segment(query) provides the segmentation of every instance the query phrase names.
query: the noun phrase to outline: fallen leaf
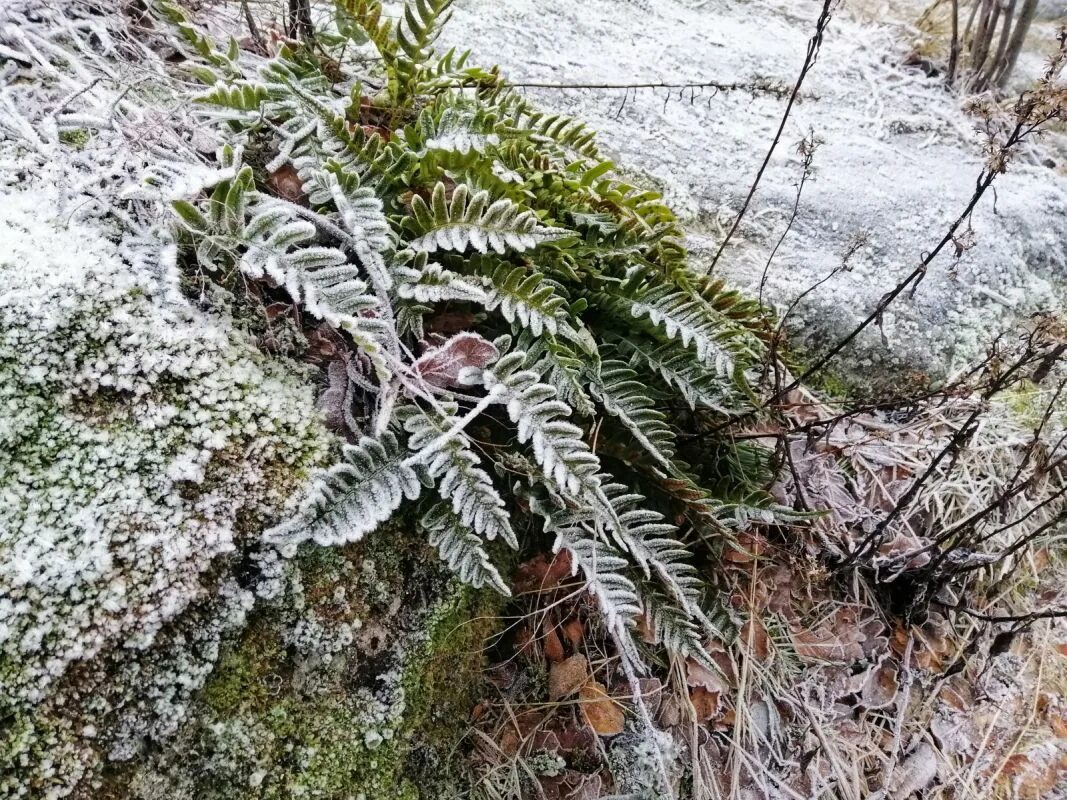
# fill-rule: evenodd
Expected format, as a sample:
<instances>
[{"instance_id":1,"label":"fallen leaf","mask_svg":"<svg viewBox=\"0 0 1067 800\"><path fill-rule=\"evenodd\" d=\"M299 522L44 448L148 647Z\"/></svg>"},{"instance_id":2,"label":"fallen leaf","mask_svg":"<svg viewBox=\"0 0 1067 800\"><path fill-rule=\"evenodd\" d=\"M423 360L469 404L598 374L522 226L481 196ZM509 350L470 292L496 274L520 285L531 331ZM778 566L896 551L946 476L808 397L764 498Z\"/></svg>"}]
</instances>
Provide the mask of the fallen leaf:
<instances>
[{"instance_id":1,"label":"fallen leaf","mask_svg":"<svg viewBox=\"0 0 1067 800\"><path fill-rule=\"evenodd\" d=\"M562 629L563 637L571 647L572 651L577 651L582 643L584 636L584 627L581 621L576 617L572 617L563 624Z\"/></svg>"},{"instance_id":2,"label":"fallen leaf","mask_svg":"<svg viewBox=\"0 0 1067 800\"><path fill-rule=\"evenodd\" d=\"M571 573L571 558L568 550L564 549L557 554L542 554L525 562L517 568L513 583L516 592L520 593L545 591L554 588Z\"/></svg>"},{"instance_id":3,"label":"fallen leaf","mask_svg":"<svg viewBox=\"0 0 1067 800\"><path fill-rule=\"evenodd\" d=\"M621 733L625 726L625 716L623 710L615 701L611 699L604 687L596 681L589 681L582 686L579 695L582 713L590 726L599 736L612 736Z\"/></svg>"},{"instance_id":4,"label":"fallen leaf","mask_svg":"<svg viewBox=\"0 0 1067 800\"><path fill-rule=\"evenodd\" d=\"M693 705L698 723L707 722L716 716L720 707L721 693L717 691L710 691L701 686L690 688L690 699Z\"/></svg>"},{"instance_id":5,"label":"fallen leaf","mask_svg":"<svg viewBox=\"0 0 1067 800\"><path fill-rule=\"evenodd\" d=\"M720 693L727 688L722 677L718 672L707 667L690 657L686 661L686 674L687 684L691 687L700 687L712 692Z\"/></svg>"},{"instance_id":6,"label":"fallen leaf","mask_svg":"<svg viewBox=\"0 0 1067 800\"><path fill-rule=\"evenodd\" d=\"M924 741L903 762L895 775L890 795L895 800L905 800L928 786L934 779L938 772L938 761L936 753L931 745Z\"/></svg>"},{"instance_id":7,"label":"fallen leaf","mask_svg":"<svg viewBox=\"0 0 1067 800\"><path fill-rule=\"evenodd\" d=\"M542 646L546 659L550 662L554 663L563 661L564 657L564 651L562 642L556 630L556 626L554 620L550 617L546 617L542 627L543 635Z\"/></svg>"},{"instance_id":8,"label":"fallen leaf","mask_svg":"<svg viewBox=\"0 0 1067 800\"><path fill-rule=\"evenodd\" d=\"M492 343L474 332L461 332L453 336L440 345L430 348L414 362L413 369L426 383L439 388L449 388L459 385L460 373L467 368L483 368L499 357L499 350Z\"/></svg>"},{"instance_id":9,"label":"fallen leaf","mask_svg":"<svg viewBox=\"0 0 1067 800\"><path fill-rule=\"evenodd\" d=\"M307 198L304 192L302 183L295 168L290 163L269 174L267 182L269 188L275 195L285 200L301 205L307 205Z\"/></svg>"},{"instance_id":10,"label":"fallen leaf","mask_svg":"<svg viewBox=\"0 0 1067 800\"><path fill-rule=\"evenodd\" d=\"M869 709L879 709L892 705L896 700L899 688L896 665L887 658L883 658L878 665L868 670L860 695L863 705Z\"/></svg>"},{"instance_id":11,"label":"fallen leaf","mask_svg":"<svg viewBox=\"0 0 1067 800\"><path fill-rule=\"evenodd\" d=\"M770 654L770 645L768 633L762 622L758 618L752 617L745 622L741 629L738 641L744 644L747 652L752 655L760 662L766 662Z\"/></svg>"},{"instance_id":12,"label":"fallen leaf","mask_svg":"<svg viewBox=\"0 0 1067 800\"><path fill-rule=\"evenodd\" d=\"M588 662L585 656L581 654L577 654L553 664L549 671L548 687L550 700L559 701L573 694L585 685L590 678Z\"/></svg>"}]
</instances>

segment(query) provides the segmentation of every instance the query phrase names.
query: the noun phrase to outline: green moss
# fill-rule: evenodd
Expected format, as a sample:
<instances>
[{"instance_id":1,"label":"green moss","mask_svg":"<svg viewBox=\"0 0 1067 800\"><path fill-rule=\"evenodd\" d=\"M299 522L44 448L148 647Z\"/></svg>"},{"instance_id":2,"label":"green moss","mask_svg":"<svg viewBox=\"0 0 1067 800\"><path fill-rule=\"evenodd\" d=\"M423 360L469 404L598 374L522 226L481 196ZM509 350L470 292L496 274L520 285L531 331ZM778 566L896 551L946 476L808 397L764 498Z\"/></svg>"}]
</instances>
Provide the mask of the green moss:
<instances>
[{"instance_id":1,"label":"green moss","mask_svg":"<svg viewBox=\"0 0 1067 800\"><path fill-rule=\"evenodd\" d=\"M59 141L79 151L85 148L92 136L92 135L87 129L80 128L76 129L60 131L59 136Z\"/></svg>"},{"instance_id":2,"label":"green moss","mask_svg":"<svg viewBox=\"0 0 1067 800\"><path fill-rule=\"evenodd\" d=\"M358 544L342 548L302 547L296 558L297 578L284 596L257 609L239 638L226 648L181 733L150 763L141 766L116 797L194 796L206 800L279 800L305 797L344 800L416 800L453 795L464 783L462 747L471 710L480 697L486 640L495 632L501 600L491 593L474 591L449 579L424 541L409 525L393 525ZM354 641L341 649L329 647L332 635L351 630ZM310 630L323 637L321 647L312 635L310 648L300 636Z\"/></svg>"},{"instance_id":3,"label":"green moss","mask_svg":"<svg viewBox=\"0 0 1067 800\"><path fill-rule=\"evenodd\" d=\"M476 591L467 586L454 585L448 599L439 605L428 624L428 637L419 654L412 659L402 681L407 703L404 732L412 741L407 761L410 773L416 776L421 787L462 779L448 770L458 761L453 755L461 746L468 719L484 688L481 676L487 644L499 628L502 598L491 591Z\"/></svg>"},{"instance_id":4,"label":"green moss","mask_svg":"<svg viewBox=\"0 0 1067 800\"><path fill-rule=\"evenodd\" d=\"M257 620L242 635L240 645L224 653L203 690L203 701L217 716L224 717L243 711L267 709L270 705L269 688L273 671L282 655L276 632Z\"/></svg>"}]
</instances>

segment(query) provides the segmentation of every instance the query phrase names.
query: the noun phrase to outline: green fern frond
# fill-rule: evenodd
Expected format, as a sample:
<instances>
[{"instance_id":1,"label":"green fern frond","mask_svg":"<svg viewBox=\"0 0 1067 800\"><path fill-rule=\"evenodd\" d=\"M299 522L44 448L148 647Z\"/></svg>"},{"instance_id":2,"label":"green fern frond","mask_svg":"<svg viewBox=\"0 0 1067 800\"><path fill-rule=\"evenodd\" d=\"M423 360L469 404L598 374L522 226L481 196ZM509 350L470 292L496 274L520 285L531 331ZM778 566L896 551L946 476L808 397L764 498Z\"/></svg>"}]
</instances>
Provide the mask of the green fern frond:
<instances>
[{"instance_id":1,"label":"green fern frond","mask_svg":"<svg viewBox=\"0 0 1067 800\"><path fill-rule=\"evenodd\" d=\"M384 15L381 0L336 0L336 15L339 29L342 34L361 44L360 35L373 44L382 58L390 61L395 58L397 46L392 21Z\"/></svg>"},{"instance_id":2,"label":"green fern frond","mask_svg":"<svg viewBox=\"0 0 1067 800\"><path fill-rule=\"evenodd\" d=\"M245 113L258 113L261 107L269 99L269 91L265 85L248 81L236 81L228 84L220 81L216 83L211 90L193 98L194 102Z\"/></svg>"},{"instance_id":3,"label":"green fern frond","mask_svg":"<svg viewBox=\"0 0 1067 800\"><path fill-rule=\"evenodd\" d=\"M504 596L511 596L511 592L486 553L481 539L444 503L437 503L421 518L420 525L428 534L429 543L438 549L441 559L460 580L475 588L490 586Z\"/></svg>"},{"instance_id":4,"label":"green fern frond","mask_svg":"<svg viewBox=\"0 0 1067 800\"><path fill-rule=\"evenodd\" d=\"M724 323L722 317L703 300L668 284L652 287L642 287L630 292L629 311L636 320L646 317L666 334L669 339L678 339L686 347L691 347L701 361L722 376L735 376L739 356L751 358L755 355L748 351L745 342L737 340L735 326Z\"/></svg>"},{"instance_id":5,"label":"green fern frond","mask_svg":"<svg viewBox=\"0 0 1067 800\"><path fill-rule=\"evenodd\" d=\"M488 192L482 191L472 194L466 185L460 184L453 189L450 200L446 199L448 191L444 183L438 182L434 187L429 205L419 194L413 197L411 203L411 216L404 219L405 226L418 236L408 244L413 250L430 252L441 250L464 251L469 247L485 254L490 248L503 255L509 248L519 252L531 249L545 242L554 241L570 235L569 231L540 225L536 214L531 210L523 210L510 200L500 199L491 203Z\"/></svg>"},{"instance_id":6,"label":"green fern frond","mask_svg":"<svg viewBox=\"0 0 1067 800\"><path fill-rule=\"evenodd\" d=\"M510 323L516 323L529 330L536 337L540 337L546 331L555 336L560 332L560 326L567 324L567 301L559 294L560 286L536 271L502 262L495 267L483 273L487 289L486 310L497 311ZM472 258L472 265L480 271L485 269L486 261Z\"/></svg>"},{"instance_id":7,"label":"green fern frond","mask_svg":"<svg viewBox=\"0 0 1067 800\"><path fill-rule=\"evenodd\" d=\"M519 443L530 443L537 461L546 475L563 491L573 496L599 493L599 461L583 440L581 429L563 420L571 414L570 407L558 400L555 388L540 382L537 373L525 367L526 354L520 351L507 354L491 369L484 370L483 381L487 390L499 396L517 430Z\"/></svg>"},{"instance_id":8,"label":"green fern frond","mask_svg":"<svg viewBox=\"0 0 1067 800\"><path fill-rule=\"evenodd\" d=\"M494 487L488 474L483 470L468 438L461 433L453 436L425 462L427 471L434 480L442 497L451 502L452 511L468 529L490 541L499 537L515 550L518 545L504 502ZM452 415L456 409L454 405L445 408L449 416L415 409L405 422L405 428L409 433L408 448L418 453L455 426L458 420Z\"/></svg>"},{"instance_id":9,"label":"green fern frond","mask_svg":"<svg viewBox=\"0 0 1067 800\"><path fill-rule=\"evenodd\" d=\"M674 433L666 422L666 415L657 409L646 385L637 380L637 373L626 364L616 360L603 361L599 374L593 375L590 386L593 395L608 413L616 417L652 459L667 473L673 473L675 469L673 462L675 451Z\"/></svg>"},{"instance_id":10,"label":"green fern frond","mask_svg":"<svg viewBox=\"0 0 1067 800\"><path fill-rule=\"evenodd\" d=\"M558 337L549 335L535 337L530 329L521 332L516 342L517 348L526 352L532 369L540 375L543 382L555 387L560 400L570 406L580 417L592 417L596 409L586 389L589 380L589 373L599 371L599 356L596 351L579 353ZM579 327L580 321L574 320Z\"/></svg>"},{"instance_id":11,"label":"green fern frond","mask_svg":"<svg viewBox=\"0 0 1067 800\"><path fill-rule=\"evenodd\" d=\"M679 393L691 410L706 408L722 414L738 413L748 407L748 399L739 392L733 382L692 357L691 353L672 342L657 344L622 335L613 335L608 338L624 357L629 356L628 364L632 369L654 373L668 386Z\"/></svg>"},{"instance_id":12,"label":"green fern frond","mask_svg":"<svg viewBox=\"0 0 1067 800\"><path fill-rule=\"evenodd\" d=\"M441 303L450 301L469 302L485 306L488 302L487 292L470 278L451 271L436 263L427 263L427 253L417 253L411 265L398 266L397 271L399 283L397 290L400 297L414 300L421 303Z\"/></svg>"},{"instance_id":13,"label":"green fern frond","mask_svg":"<svg viewBox=\"0 0 1067 800\"><path fill-rule=\"evenodd\" d=\"M421 493L422 486L413 467L405 461L406 452L391 433L386 432L378 439L363 437L357 445L344 445L341 462L330 469L316 482L300 510L292 519L266 532L265 537L267 541L292 545L308 540L324 545L346 544L358 541L392 516L405 499L416 500Z\"/></svg>"}]
</instances>

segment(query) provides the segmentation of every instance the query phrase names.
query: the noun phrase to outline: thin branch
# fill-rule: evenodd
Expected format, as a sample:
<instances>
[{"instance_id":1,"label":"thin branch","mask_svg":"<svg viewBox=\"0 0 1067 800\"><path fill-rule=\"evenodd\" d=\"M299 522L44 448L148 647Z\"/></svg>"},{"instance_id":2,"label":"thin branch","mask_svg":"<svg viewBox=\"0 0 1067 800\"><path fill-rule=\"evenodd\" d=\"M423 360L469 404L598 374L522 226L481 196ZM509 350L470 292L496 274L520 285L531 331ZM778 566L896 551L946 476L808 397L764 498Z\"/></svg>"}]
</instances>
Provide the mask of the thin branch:
<instances>
[{"instance_id":1,"label":"thin branch","mask_svg":"<svg viewBox=\"0 0 1067 800\"><path fill-rule=\"evenodd\" d=\"M781 137L794 104L800 92L801 87L808 73L816 62L826 28L830 21L835 0L824 0L822 9L816 24L815 32L809 41L803 66L794 85L774 138L750 188L745 200L732 225L713 257L709 271L713 271L723 252L737 230L748 208Z\"/></svg>"}]
</instances>

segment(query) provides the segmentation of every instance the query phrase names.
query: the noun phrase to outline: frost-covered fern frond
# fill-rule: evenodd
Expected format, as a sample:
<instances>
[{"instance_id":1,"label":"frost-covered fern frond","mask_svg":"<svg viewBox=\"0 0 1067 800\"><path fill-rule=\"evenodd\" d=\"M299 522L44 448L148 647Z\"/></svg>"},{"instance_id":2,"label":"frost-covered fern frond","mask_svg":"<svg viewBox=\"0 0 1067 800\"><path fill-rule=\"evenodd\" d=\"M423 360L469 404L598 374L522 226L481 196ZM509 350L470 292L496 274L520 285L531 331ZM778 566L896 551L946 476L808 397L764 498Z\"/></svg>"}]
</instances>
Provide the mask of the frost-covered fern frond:
<instances>
[{"instance_id":1,"label":"frost-covered fern frond","mask_svg":"<svg viewBox=\"0 0 1067 800\"><path fill-rule=\"evenodd\" d=\"M437 503L420 520L421 527L427 531L430 544L437 548L442 559L459 579L477 589L488 585L507 597L511 592L486 552L481 538L477 535L444 503Z\"/></svg>"},{"instance_id":2,"label":"frost-covered fern frond","mask_svg":"<svg viewBox=\"0 0 1067 800\"><path fill-rule=\"evenodd\" d=\"M724 417L753 409L748 377L763 352L758 308L690 267L678 221L656 192L625 182L597 152L592 131L579 121L540 111L504 85L498 71L469 66L467 54L432 52L451 0L408 0L395 24L378 0L338 0L335 18L313 45L287 41L275 57L259 59L213 50L190 66L206 87L196 98L205 122L232 146L215 164L158 170L158 183L185 189L175 208L179 262L226 284L236 274L266 306L297 304L293 317L309 341L329 340L314 353L332 377L344 376L345 415L376 434L344 449L344 461L319 482L298 517L271 535L286 541L350 542L373 530L419 492L419 478L435 488L422 508L424 530L449 566L471 584L507 590L490 558L496 538L514 546L544 547L548 536L570 551L627 659L640 660L631 629L641 613L675 654L694 653L709 626L698 569L717 556L712 542L737 527L781 517L760 487L768 484L767 464L743 445L708 434ZM369 62L354 51L371 43L382 59ZM209 39L192 36L190 50L210 49ZM242 168L238 148L254 154Z\"/></svg>"},{"instance_id":3,"label":"frost-covered fern frond","mask_svg":"<svg viewBox=\"0 0 1067 800\"><path fill-rule=\"evenodd\" d=\"M702 300L668 285L636 291L630 300L630 312L637 320L646 317L665 332L668 338L679 339L685 347L692 347L701 361L722 376L733 374L736 363L736 351L730 347L728 337L732 329L724 326L718 315Z\"/></svg>"},{"instance_id":4,"label":"frost-covered fern frond","mask_svg":"<svg viewBox=\"0 0 1067 800\"><path fill-rule=\"evenodd\" d=\"M747 399L742 396L734 383L673 344L658 345L623 335L609 337L622 356L627 356L629 368L653 373L671 388L677 391L691 410L706 408L721 414L734 413L747 407Z\"/></svg>"},{"instance_id":5,"label":"frost-covered fern frond","mask_svg":"<svg viewBox=\"0 0 1067 800\"><path fill-rule=\"evenodd\" d=\"M569 231L540 225L536 214L531 210L524 210L509 200L503 198L491 203L488 192L480 191L472 194L466 185L460 184L453 189L449 200L446 185L440 182L434 186L429 204L418 194L411 199L411 216L405 219L407 226L417 237L408 243L413 250L432 252L438 250L464 251L470 247L484 254L490 249L504 255L509 249L520 252L534 248L543 243L560 239L568 235Z\"/></svg>"},{"instance_id":6,"label":"frost-covered fern frond","mask_svg":"<svg viewBox=\"0 0 1067 800\"><path fill-rule=\"evenodd\" d=\"M558 333L561 324L567 325L566 300L558 294L558 287L540 273L502 261L484 277L488 291L486 305L488 310L497 310L509 323L517 323L538 338L545 330L554 335ZM476 269L484 262L473 260Z\"/></svg>"},{"instance_id":7,"label":"frost-covered fern frond","mask_svg":"<svg viewBox=\"0 0 1067 800\"><path fill-rule=\"evenodd\" d=\"M581 572L586 582L586 590L595 597L605 620L606 627L612 632L624 655L635 665L642 662L632 632L642 609L636 585L626 574L630 566L627 560L609 545L590 535L579 517L566 513L556 514L540 503L533 501L531 509L545 518L545 531L554 535L553 553L565 549L571 554L572 575Z\"/></svg>"},{"instance_id":8,"label":"frost-covered fern frond","mask_svg":"<svg viewBox=\"0 0 1067 800\"><path fill-rule=\"evenodd\" d=\"M397 271L399 278L398 293L401 298L413 300L422 303L441 303L451 301L471 302L485 307L488 303L488 296L484 289L471 279L448 270L436 263L427 263L427 253L417 253L411 265L399 267Z\"/></svg>"},{"instance_id":9,"label":"frost-covered fern frond","mask_svg":"<svg viewBox=\"0 0 1067 800\"><path fill-rule=\"evenodd\" d=\"M303 304L311 314L349 333L384 380L391 372L383 356L394 335L384 318L380 299L370 294L357 266L351 263L340 248L315 245L318 233L314 224L296 214L292 207L264 197L254 191L251 168L243 167L232 181L220 182L203 210L189 201L175 201L174 207L187 231L198 237L197 254L200 264L210 270L218 269L226 257L235 258L240 271L252 279L268 278L285 288L294 301Z\"/></svg>"},{"instance_id":10,"label":"frost-covered fern frond","mask_svg":"<svg viewBox=\"0 0 1067 800\"><path fill-rule=\"evenodd\" d=\"M530 368L539 374L543 382L555 387L560 400L568 405L581 417L588 418L594 414L595 408L587 389L591 375L599 370L599 355L595 346L585 348L580 351L558 337L547 335L537 337L528 329L520 334L516 341L516 347L526 352ZM575 332L575 338L584 339L583 332L595 345L595 338L582 326Z\"/></svg>"},{"instance_id":11,"label":"frost-covered fern frond","mask_svg":"<svg viewBox=\"0 0 1067 800\"><path fill-rule=\"evenodd\" d=\"M503 500L493 485L491 478L480 466L480 461L467 437L461 433L451 438L427 460L426 467L442 497L450 501L453 512L465 527L490 541L499 537L514 549L518 544ZM455 405L445 409L447 416L420 410L414 411L405 423L409 448L417 453L456 426L459 421L454 415Z\"/></svg>"},{"instance_id":12,"label":"frost-covered fern frond","mask_svg":"<svg viewBox=\"0 0 1067 800\"><path fill-rule=\"evenodd\" d=\"M518 350L505 356L493 368L484 371L482 379L487 390L497 392L512 422L516 424L518 442L531 444L537 462L560 490L573 496L580 496L599 491L600 462L583 440L581 429L565 420L572 410L558 399L555 388L540 382L537 373L525 367L526 354Z\"/></svg>"},{"instance_id":13,"label":"frost-covered fern frond","mask_svg":"<svg viewBox=\"0 0 1067 800\"><path fill-rule=\"evenodd\" d=\"M329 470L315 485L296 516L264 534L267 540L283 544L295 544L309 539L323 545L345 544L358 541L392 516L405 499L417 500L423 488L407 452L392 433L387 432L378 439L363 437L357 445L345 445L341 462Z\"/></svg>"},{"instance_id":14,"label":"frost-covered fern frond","mask_svg":"<svg viewBox=\"0 0 1067 800\"><path fill-rule=\"evenodd\" d=\"M349 235L348 240L360 262L377 286L388 289L392 286L392 279L385 262L393 248L392 234L380 200L371 188L362 186L357 173L346 171L340 163L330 159L319 174L312 170L304 185L306 191L309 184L315 187L322 186L328 193L337 211L344 229Z\"/></svg>"},{"instance_id":15,"label":"frost-covered fern frond","mask_svg":"<svg viewBox=\"0 0 1067 800\"><path fill-rule=\"evenodd\" d=\"M668 473L675 471L673 461L675 453L674 433L666 422L666 415L657 409L647 387L637 379L637 373L626 364L615 359L604 362L591 384L592 393L608 413L616 417L658 466Z\"/></svg>"}]
</instances>

